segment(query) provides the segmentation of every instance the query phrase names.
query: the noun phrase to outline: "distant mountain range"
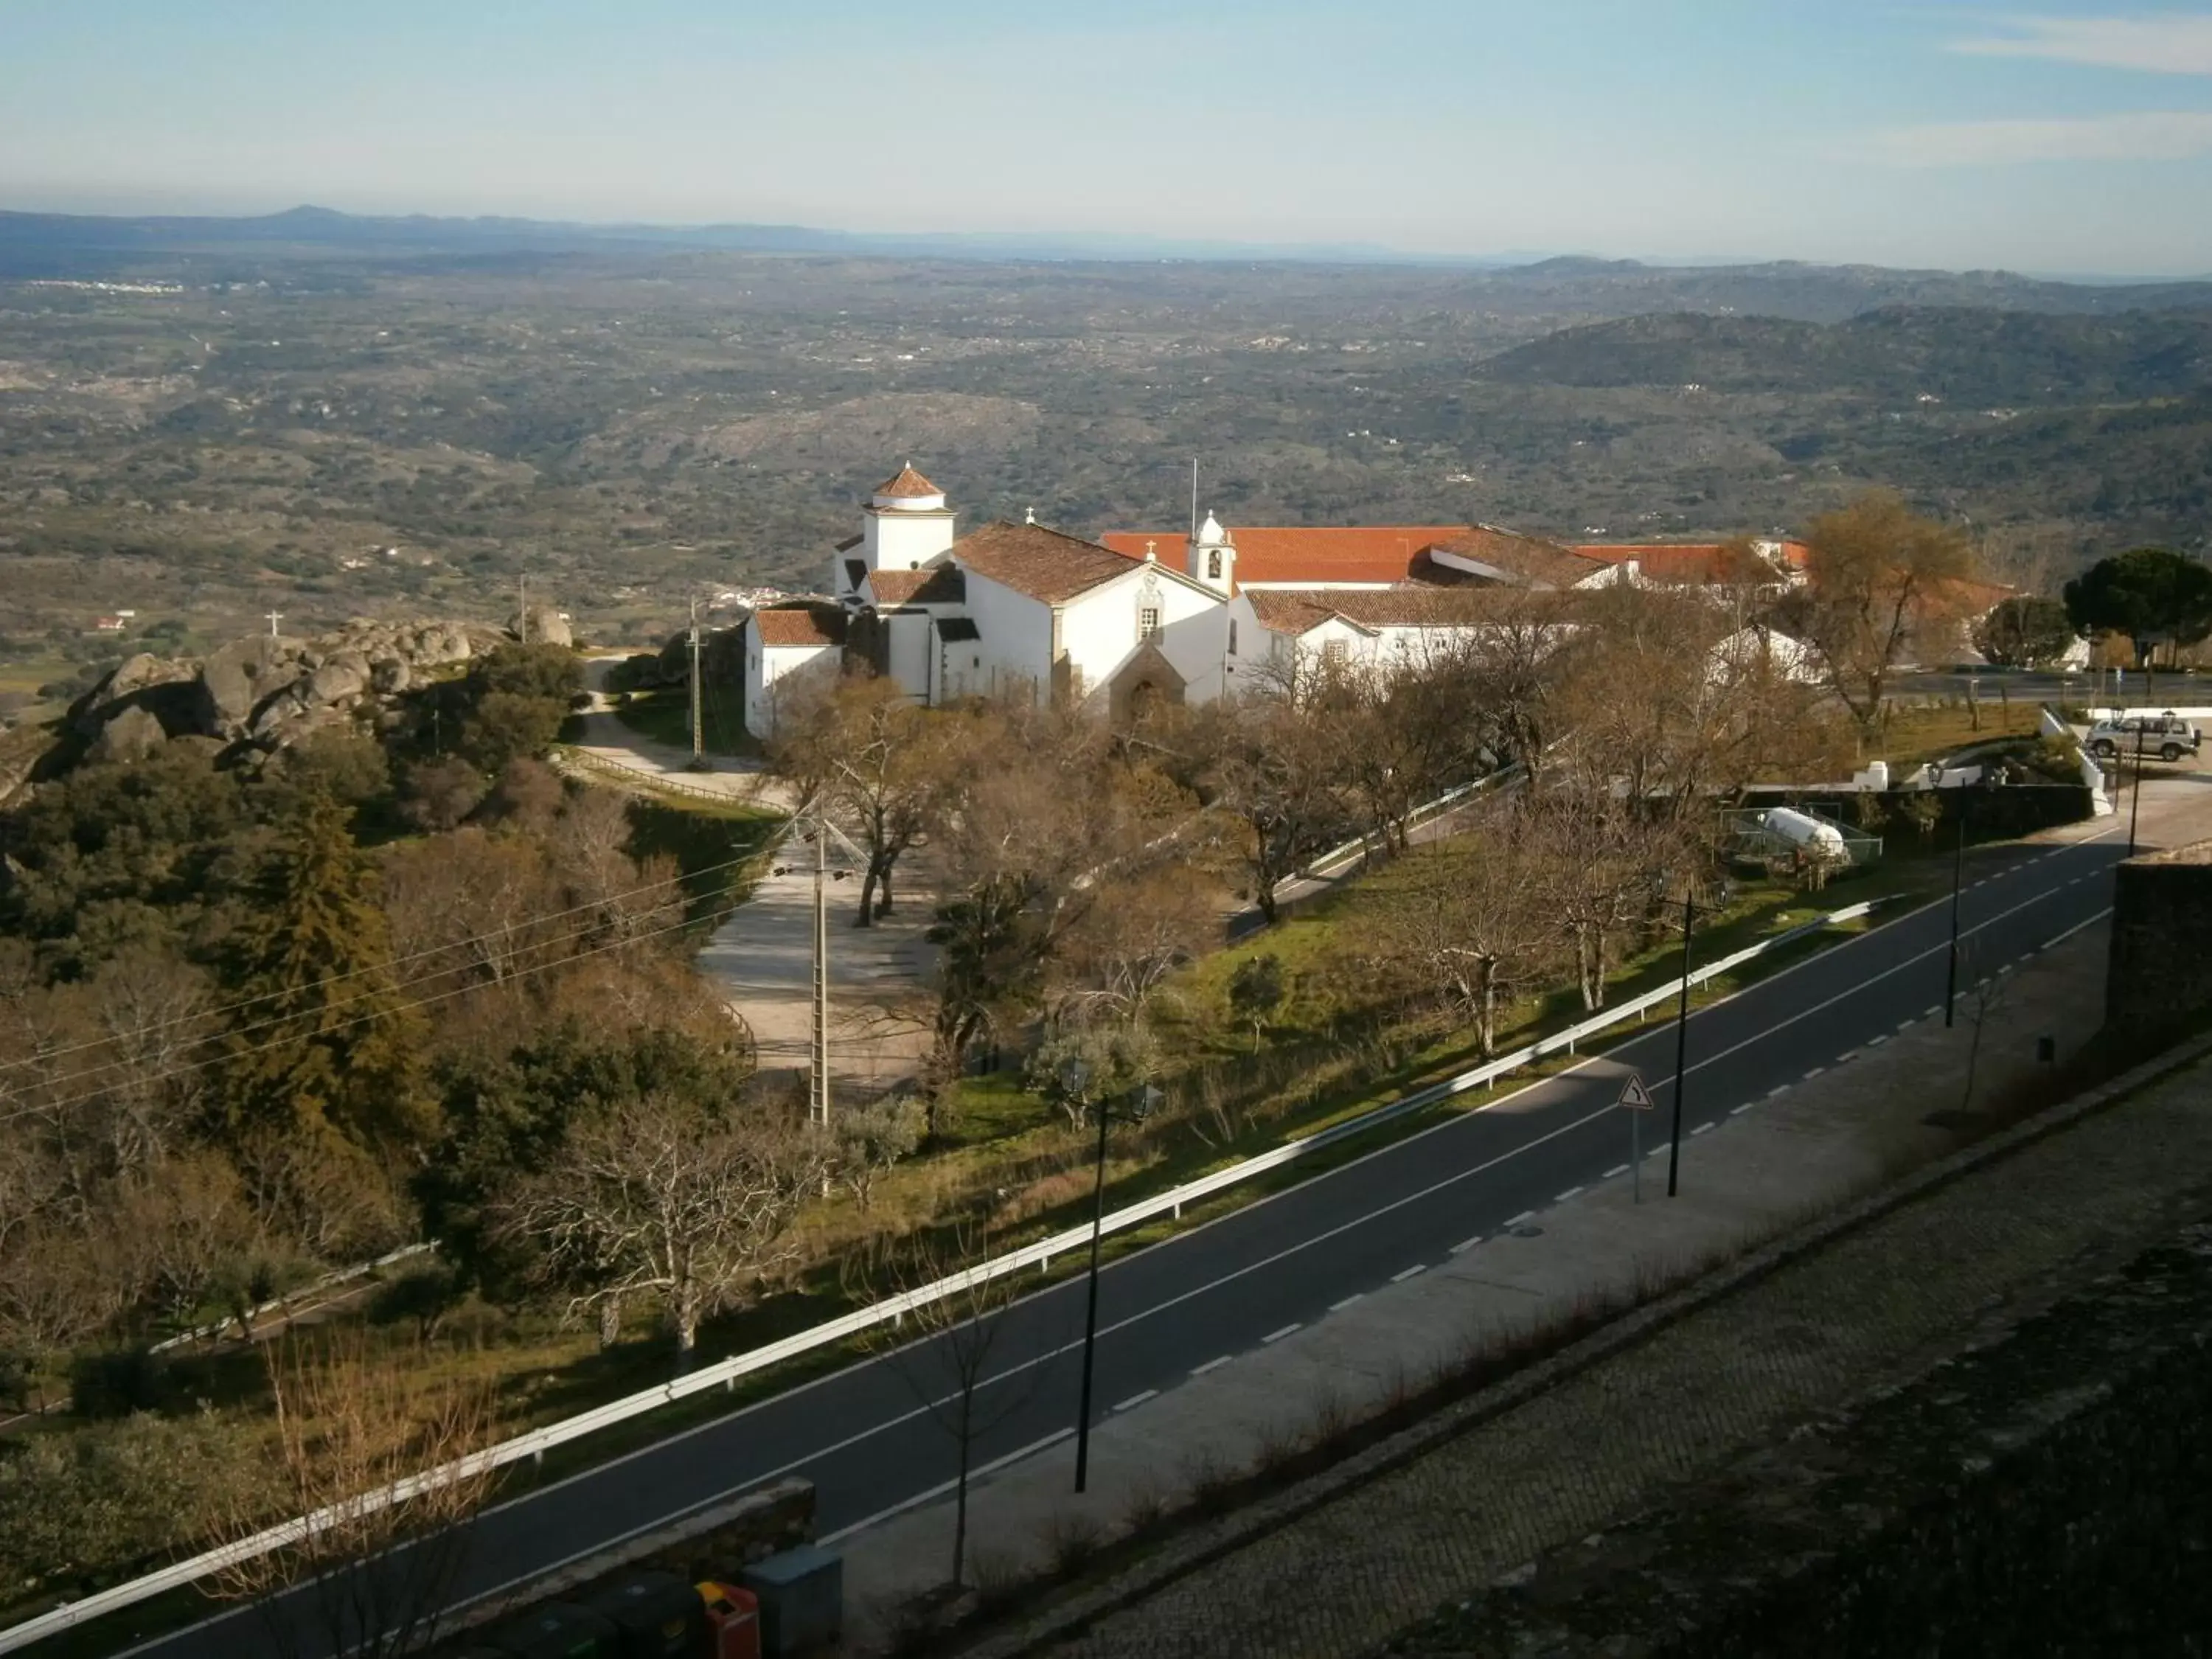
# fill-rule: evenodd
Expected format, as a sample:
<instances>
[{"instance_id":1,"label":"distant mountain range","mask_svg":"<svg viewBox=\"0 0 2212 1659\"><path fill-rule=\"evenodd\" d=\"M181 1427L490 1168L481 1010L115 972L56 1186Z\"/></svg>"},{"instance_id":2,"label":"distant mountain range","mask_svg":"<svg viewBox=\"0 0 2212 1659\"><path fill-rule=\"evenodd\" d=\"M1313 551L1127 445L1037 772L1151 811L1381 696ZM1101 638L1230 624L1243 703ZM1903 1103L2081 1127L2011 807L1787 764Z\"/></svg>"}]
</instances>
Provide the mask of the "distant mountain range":
<instances>
[{"instance_id":1,"label":"distant mountain range","mask_svg":"<svg viewBox=\"0 0 2212 1659\"><path fill-rule=\"evenodd\" d=\"M1609 318L1648 312L1742 313L1830 323L1893 306L1970 307L2073 314L2212 308L2212 281L2059 281L1998 270L1958 272L1791 262L1669 264L1580 256L1426 257L1368 245L1264 245L1153 238L961 233L852 233L784 224L592 224L501 217L371 216L304 206L260 217L102 216L0 211L0 280L195 275L204 280L210 261L339 260L389 262L539 260L574 256L635 259L689 250L811 257L1075 263L1189 263L1336 265L1380 274L1396 267L1412 279L1470 284L1484 301L1521 313Z\"/></svg>"}]
</instances>

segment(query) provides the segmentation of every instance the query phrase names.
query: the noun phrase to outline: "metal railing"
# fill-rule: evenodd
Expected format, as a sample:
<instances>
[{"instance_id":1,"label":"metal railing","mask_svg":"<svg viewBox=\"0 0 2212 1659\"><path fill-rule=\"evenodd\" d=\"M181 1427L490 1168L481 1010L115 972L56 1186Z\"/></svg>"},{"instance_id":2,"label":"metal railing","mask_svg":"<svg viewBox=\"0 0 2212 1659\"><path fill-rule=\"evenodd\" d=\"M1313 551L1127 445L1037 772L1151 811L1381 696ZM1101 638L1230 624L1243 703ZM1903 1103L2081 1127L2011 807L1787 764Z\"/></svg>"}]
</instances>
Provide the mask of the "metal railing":
<instances>
[{"instance_id":1,"label":"metal railing","mask_svg":"<svg viewBox=\"0 0 2212 1659\"><path fill-rule=\"evenodd\" d=\"M633 766L571 744L556 744L551 752L556 767L572 766L592 771L631 787L658 790L707 799L726 805L757 805L761 804L746 793L711 789L665 773Z\"/></svg>"},{"instance_id":2,"label":"metal railing","mask_svg":"<svg viewBox=\"0 0 2212 1659\"><path fill-rule=\"evenodd\" d=\"M325 1528L456 1479L544 1455L548 1451L714 1388L732 1389L740 1378L900 1320L908 1312L1014 1273L1048 1267L1054 1257L1088 1246L1092 1230L1087 1223L975 1264L951 1275L514 1438L383 1489L198 1555L0 1631L0 1655L15 1651L44 1638L160 1595ZM1574 1053L1577 1043L1680 996L1683 980L1680 975L1652 990L1395 1102L1113 1211L1101 1223L1104 1233L1121 1232L1166 1216L1180 1218L1186 1208L1361 1133L1490 1084L1548 1055ZM1687 977L1692 988L1830 927L1866 917L1881 901L1869 901L1830 913L1693 969Z\"/></svg>"}]
</instances>

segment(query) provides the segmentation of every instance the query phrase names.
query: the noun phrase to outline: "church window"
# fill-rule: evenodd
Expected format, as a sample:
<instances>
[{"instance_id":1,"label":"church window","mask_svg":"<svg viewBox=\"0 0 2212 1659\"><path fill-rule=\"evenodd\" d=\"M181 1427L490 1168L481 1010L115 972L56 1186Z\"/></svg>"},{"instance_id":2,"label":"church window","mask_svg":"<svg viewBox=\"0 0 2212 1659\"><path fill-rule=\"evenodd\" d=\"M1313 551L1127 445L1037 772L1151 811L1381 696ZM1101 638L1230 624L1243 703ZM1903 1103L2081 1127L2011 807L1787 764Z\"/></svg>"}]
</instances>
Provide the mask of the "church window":
<instances>
[{"instance_id":1,"label":"church window","mask_svg":"<svg viewBox=\"0 0 2212 1659\"><path fill-rule=\"evenodd\" d=\"M1219 580L1222 574L1222 561L1220 550L1217 549L1208 551L1206 571L1207 578L1212 580Z\"/></svg>"},{"instance_id":2,"label":"church window","mask_svg":"<svg viewBox=\"0 0 2212 1659\"><path fill-rule=\"evenodd\" d=\"M1322 654L1324 666L1332 672L1340 672L1344 666L1346 654L1345 642L1340 640L1330 640L1323 642Z\"/></svg>"},{"instance_id":3,"label":"church window","mask_svg":"<svg viewBox=\"0 0 2212 1659\"><path fill-rule=\"evenodd\" d=\"M1227 623L1227 653L1232 656L1237 654L1237 624L1236 619L1232 618Z\"/></svg>"},{"instance_id":4,"label":"church window","mask_svg":"<svg viewBox=\"0 0 2212 1659\"><path fill-rule=\"evenodd\" d=\"M1160 609L1156 606L1140 607L1139 617L1139 631L1140 638L1151 636L1158 631L1160 625Z\"/></svg>"}]
</instances>

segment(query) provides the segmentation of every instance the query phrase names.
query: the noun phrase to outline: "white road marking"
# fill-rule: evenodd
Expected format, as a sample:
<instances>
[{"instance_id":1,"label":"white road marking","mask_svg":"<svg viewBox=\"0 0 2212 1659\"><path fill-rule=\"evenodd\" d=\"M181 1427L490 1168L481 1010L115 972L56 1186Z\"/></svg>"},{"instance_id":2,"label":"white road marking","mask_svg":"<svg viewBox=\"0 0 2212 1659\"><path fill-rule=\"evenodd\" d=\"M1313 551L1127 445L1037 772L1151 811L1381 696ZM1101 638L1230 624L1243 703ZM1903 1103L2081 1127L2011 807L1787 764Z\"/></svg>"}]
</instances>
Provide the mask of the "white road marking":
<instances>
[{"instance_id":1,"label":"white road marking","mask_svg":"<svg viewBox=\"0 0 2212 1659\"><path fill-rule=\"evenodd\" d=\"M1147 1389L1114 1406L1111 1409L1116 1413L1124 1412L1158 1396L1158 1389Z\"/></svg>"},{"instance_id":2,"label":"white road marking","mask_svg":"<svg viewBox=\"0 0 2212 1659\"><path fill-rule=\"evenodd\" d=\"M1803 1075L1805 1080L1809 1080L1820 1075L1826 1068L1822 1066L1816 1066L1808 1069Z\"/></svg>"},{"instance_id":3,"label":"white road marking","mask_svg":"<svg viewBox=\"0 0 2212 1659\"><path fill-rule=\"evenodd\" d=\"M1866 1047L1875 1047L1881 1045L1887 1041L1887 1034L1876 1034L1867 1040Z\"/></svg>"},{"instance_id":4,"label":"white road marking","mask_svg":"<svg viewBox=\"0 0 2212 1659\"><path fill-rule=\"evenodd\" d=\"M1340 1311L1363 1298L1364 1292L1356 1292L1330 1305L1328 1311L1333 1312Z\"/></svg>"},{"instance_id":5,"label":"white road marking","mask_svg":"<svg viewBox=\"0 0 2212 1659\"><path fill-rule=\"evenodd\" d=\"M1786 1092L1791 1085L1785 1083L1775 1086L1769 1091L1766 1097L1770 1099L1776 1097Z\"/></svg>"},{"instance_id":6,"label":"white road marking","mask_svg":"<svg viewBox=\"0 0 2212 1659\"><path fill-rule=\"evenodd\" d=\"M1742 1115L1751 1109L1758 1103L1745 1103L1732 1109L1729 1115L1732 1116Z\"/></svg>"},{"instance_id":7,"label":"white road marking","mask_svg":"<svg viewBox=\"0 0 2212 1659\"><path fill-rule=\"evenodd\" d=\"M1425 1271L1425 1264L1417 1264L1391 1276L1390 1282L1394 1284L1402 1282Z\"/></svg>"},{"instance_id":8,"label":"white road marking","mask_svg":"<svg viewBox=\"0 0 2212 1659\"><path fill-rule=\"evenodd\" d=\"M1898 1033L1901 1033L1910 1030L1913 1025L1918 1023L1917 1018L1907 1018L1899 1022L1897 1027Z\"/></svg>"},{"instance_id":9,"label":"white road marking","mask_svg":"<svg viewBox=\"0 0 2212 1659\"><path fill-rule=\"evenodd\" d=\"M1580 1194L1585 1188L1582 1186L1578 1185L1554 1196L1553 1203L1563 1203Z\"/></svg>"},{"instance_id":10,"label":"white road marking","mask_svg":"<svg viewBox=\"0 0 2212 1659\"><path fill-rule=\"evenodd\" d=\"M1710 1121L1695 1127L1692 1131L1692 1136L1700 1135L1717 1127Z\"/></svg>"},{"instance_id":11,"label":"white road marking","mask_svg":"<svg viewBox=\"0 0 2212 1659\"><path fill-rule=\"evenodd\" d=\"M1302 1322L1294 1322L1263 1337L1261 1340L1263 1346L1271 1345L1302 1329Z\"/></svg>"},{"instance_id":12,"label":"white road marking","mask_svg":"<svg viewBox=\"0 0 2212 1659\"><path fill-rule=\"evenodd\" d=\"M1534 1219L1536 1212L1532 1210L1523 1212L1507 1221L1504 1225L1508 1229L1516 1228Z\"/></svg>"},{"instance_id":13,"label":"white road marking","mask_svg":"<svg viewBox=\"0 0 2212 1659\"><path fill-rule=\"evenodd\" d=\"M1194 1377L1200 1376L1231 1363L1234 1355L1223 1355L1192 1369L1189 1374Z\"/></svg>"},{"instance_id":14,"label":"white road marking","mask_svg":"<svg viewBox=\"0 0 2212 1659\"><path fill-rule=\"evenodd\" d=\"M1609 1180L1616 1178L1622 1175L1629 1173L1632 1165L1624 1164L1607 1170L1601 1179Z\"/></svg>"},{"instance_id":15,"label":"white road marking","mask_svg":"<svg viewBox=\"0 0 2212 1659\"><path fill-rule=\"evenodd\" d=\"M1455 1255L1464 1253L1476 1247L1483 1242L1483 1236L1477 1236L1462 1241L1450 1248L1449 1253Z\"/></svg>"},{"instance_id":16,"label":"white road marking","mask_svg":"<svg viewBox=\"0 0 2212 1659\"><path fill-rule=\"evenodd\" d=\"M952 1492L958 1484L957 1479L941 1483L818 1540L817 1543L826 1547ZM996 1472L1073 1435L1073 1429L1062 1428L1017 1450L975 1468L969 1473L969 1480Z\"/></svg>"}]
</instances>

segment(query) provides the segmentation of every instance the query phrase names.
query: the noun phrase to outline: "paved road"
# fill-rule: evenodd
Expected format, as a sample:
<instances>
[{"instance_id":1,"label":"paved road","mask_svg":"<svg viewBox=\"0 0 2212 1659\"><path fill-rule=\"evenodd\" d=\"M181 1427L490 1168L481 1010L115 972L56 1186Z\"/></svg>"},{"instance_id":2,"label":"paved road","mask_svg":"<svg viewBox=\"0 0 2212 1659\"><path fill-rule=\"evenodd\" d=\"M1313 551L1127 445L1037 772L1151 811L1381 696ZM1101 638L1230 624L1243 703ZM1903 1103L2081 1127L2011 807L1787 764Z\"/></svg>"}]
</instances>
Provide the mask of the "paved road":
<instances>
[{"instance_id":1,"label":"paved road","mask_svg":"<svg viewBox=\"0 0 2212 1659\"><path fill-rule=\"evenodd\" d=\"M1455 1244L1516 1225L1540 1224L1547 1204L1626 1162L1629 1136L1613 1078L1571 1072L1514 1097L1511 1109L1464 1115L1114 1265L1103 1275L1097 1397L1102 1409L1177 1383L1204 1365L1416 1268L1440 1261ZM591 1550L696 1505L792 1471L817 1482L821 1529L834 1534L941 1486L954 1473L955 1444L921 1403L947 1389L951 1374L939 1348L925 1343L842 1371L489 1512L478 1525L466 1578L470 1593L482 1592ZM1826 952L1694 1016L1690 1025L1681 1180L1698 1181L1698 1134L1726 1132L1730 1109L1783 1089L1922 1015L1944 994L1948 907L1936 903ZM2124 848L2124 823L2084 843L1996 849L1974 860L1962 908L1972 961L1962 982L2090 922L2109 905L2112 867ZM978 1463L1021 1452L1073 1422L1083 1304L1080 1280L1048 1289L1017 1305L1000 1327L978 1411L988 1425L973 1453ZM251 1616L234 1614L142 1649L169 1659L205 1659L263 1650ZM1673 1030L1661 1025L1606 1056L1642 1068L1661 1109L1652 1124L1662 1135L1672 1107ZM1648 1198L1663 1192L1664 1154L1652 1161Z\"/></svg>"}]
</instances>

